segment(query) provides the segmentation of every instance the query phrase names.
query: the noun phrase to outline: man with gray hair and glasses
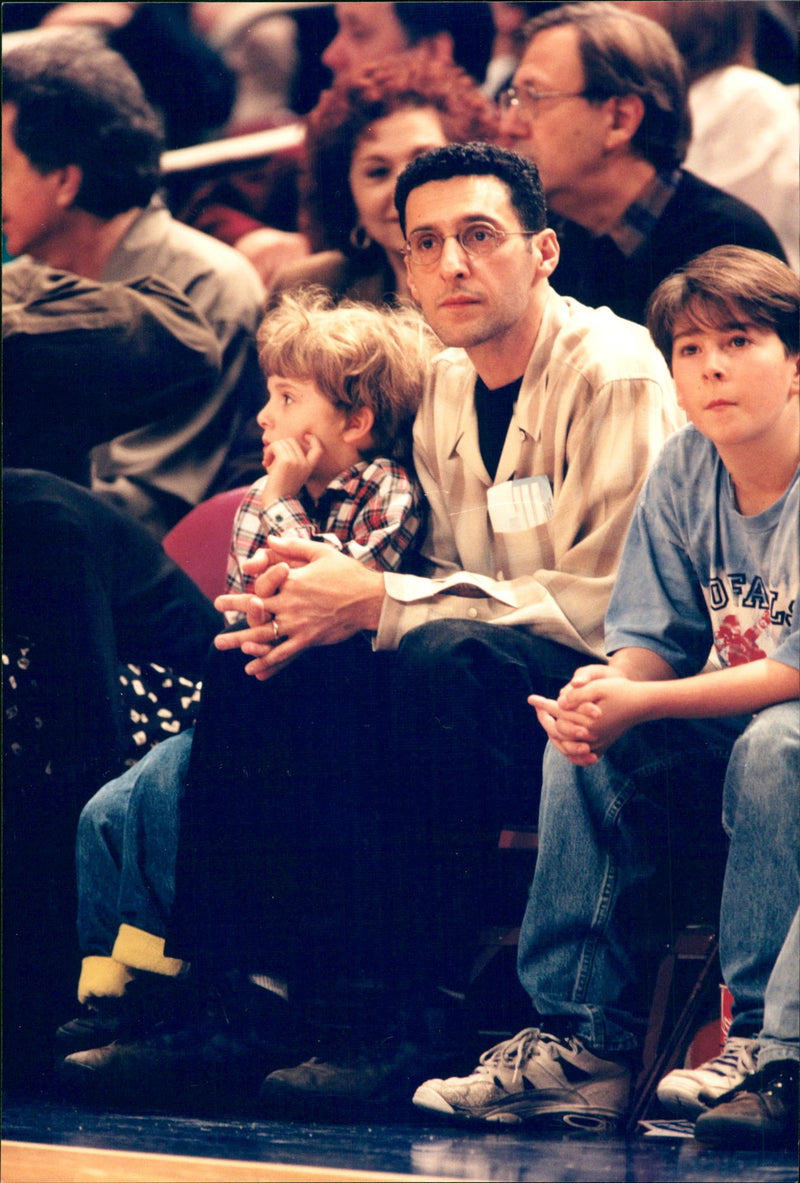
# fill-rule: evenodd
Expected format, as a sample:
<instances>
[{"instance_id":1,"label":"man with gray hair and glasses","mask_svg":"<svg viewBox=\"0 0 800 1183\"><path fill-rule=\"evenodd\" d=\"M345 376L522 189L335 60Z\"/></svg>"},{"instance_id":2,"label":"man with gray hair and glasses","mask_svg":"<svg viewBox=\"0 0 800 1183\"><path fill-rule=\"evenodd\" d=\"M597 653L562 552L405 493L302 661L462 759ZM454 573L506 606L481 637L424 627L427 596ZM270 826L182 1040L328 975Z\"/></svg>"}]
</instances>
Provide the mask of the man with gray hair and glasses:
<instances>
[{"instance_id":1,"label":"man with gray hair and glasses","mask_svg":"<svg viewBox=\"0 0 800 1183\"><path fill-rule=\"evenodd\" d=\"M561 257L553 288L592 307L607 305L619 315L642 323L649 293L673 270L714 246L733 244L761 250L786 261L779 240L759 212L681 168L691 135L684 62L669 34L655 21L602 0L561 5L536 17L526 25L527 46L509 88L500 95L501 143L536 162L561 248Z\"/></svg>"}]
</instances>

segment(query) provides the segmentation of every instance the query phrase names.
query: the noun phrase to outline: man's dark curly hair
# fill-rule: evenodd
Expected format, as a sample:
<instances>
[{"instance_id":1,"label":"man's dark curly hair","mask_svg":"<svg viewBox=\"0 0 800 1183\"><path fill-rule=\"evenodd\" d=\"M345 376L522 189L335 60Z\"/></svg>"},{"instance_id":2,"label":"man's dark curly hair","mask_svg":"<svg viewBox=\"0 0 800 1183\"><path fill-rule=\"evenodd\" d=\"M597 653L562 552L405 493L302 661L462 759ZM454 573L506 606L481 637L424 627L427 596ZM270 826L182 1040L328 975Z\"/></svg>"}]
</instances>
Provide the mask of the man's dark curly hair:
<instances>
[{"instance_id":1,"label":"man's dark curly hair","mask_svg":"<svg viewBox=\"0 0 800 1183\"><path fill-rule=\"evenodd\" d=\"M533 162L512 151L491 144L469 143L448 145L431 151L411 162L399 176L395 192L395 202L404 234L406 204L410 191L429 182L463 176L494 176L508 187L512 206L525 230L535 232L544 229L547 223L546 201L538 171Z\"/></svg>"}]
</instances>

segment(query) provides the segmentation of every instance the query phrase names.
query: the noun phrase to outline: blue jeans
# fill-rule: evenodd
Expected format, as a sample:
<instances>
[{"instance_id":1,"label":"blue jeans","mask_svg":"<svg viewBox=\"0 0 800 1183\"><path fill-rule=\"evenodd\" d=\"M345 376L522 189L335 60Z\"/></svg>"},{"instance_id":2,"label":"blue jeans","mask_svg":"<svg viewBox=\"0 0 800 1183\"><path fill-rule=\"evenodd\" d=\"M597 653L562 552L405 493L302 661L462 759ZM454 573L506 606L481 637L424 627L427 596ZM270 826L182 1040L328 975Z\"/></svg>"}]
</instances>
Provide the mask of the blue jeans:
<instances>
[{"instance_id":1,"label":"blue jeans","mask_svg":"<svg viewBox=\"0 0 800 1183\"><path fill-rule=\"evenodd\" d=\"M537 866L521 930L518 964L520 978L546 1028L548 1018L567 1024L591 1046L609 1051L633 1049L642 1041L646 1004L643 975L654 896L669 881L658 874L660 866L674 876L680 864L668 857L671 842L680 843L684 859L695 828L705 823L695 817L699 806L710 826L718 816L717 786L724 780L724 823L731 839L723 892L721 932L722 975L734 994L732 1034L756 1034L762 1025L765 986L800 900L798 868L798 751L800 736L797 702L769 707L754 718L690 721L668 720L631 729L594 767L574 766L549 745L545 757Z\"/></svg>"},{"instance_id":2,"label":"blue jeans","mask_svg":"<svg viewBox=\"0 0 800 1183\"><path fill-rule=\"evenodd\" d=\"M78 892L78 937L82 956L110 956L120 925L124 923L159 937L165 937L174 896L174 873L179 824L179 805L185 781L193 734L189 729L157 745L137 764L99 790L84 807L79 822L76 849Z\"/></svg>"},{"instance_id":3,"label":"blue jeans","mask_svg":"<svg viewBox=\"0 0 800 1183\"><path fill-rule=\"evenodd\" d=\"M766 988L800 902L800 711L796 701L774 706L756 716L733 749L726 776L723 801L723 825L730 838L720 917L720 958L723 978L733 994L733 1019L730 1034L758 1032L763 1023Z\"/></svg>"},{"instance_id":4,"label":"blue jeans","mask_svg":"<svg viewBox=\"0 0 800 1183\"><path fill-rule=\"evenodd\" d=\"M800 1058L800 983L798 979L798 968L800 964L800 910L795 915L788 934L768 981L765 994L764 1023L759 1036L758 1064L759 1070L775 1060Z\"/></svg>"}]
</instances>

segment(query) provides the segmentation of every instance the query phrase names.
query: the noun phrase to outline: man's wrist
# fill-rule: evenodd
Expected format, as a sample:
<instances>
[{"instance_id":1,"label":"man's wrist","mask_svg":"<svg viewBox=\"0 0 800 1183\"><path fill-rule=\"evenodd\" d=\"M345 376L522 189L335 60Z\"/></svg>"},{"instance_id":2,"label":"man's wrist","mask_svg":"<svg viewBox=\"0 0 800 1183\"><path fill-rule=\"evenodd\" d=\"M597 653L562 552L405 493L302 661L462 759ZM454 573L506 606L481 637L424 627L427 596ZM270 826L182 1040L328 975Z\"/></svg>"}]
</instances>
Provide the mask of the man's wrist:
<instances>
[{"instance_id":1,"label":"man's wrist","mask_svg":"<svg viewBox=\"0 0 800 1183\"><path fill-rule=\"evenodd\" d=\"M369 572L375 577L371 581L371 586L362 599L360 616L362 620L361 627L368 631L377 632L379 627L386 594L384 576L382 572Z\"/></svg>"}]
</instances>

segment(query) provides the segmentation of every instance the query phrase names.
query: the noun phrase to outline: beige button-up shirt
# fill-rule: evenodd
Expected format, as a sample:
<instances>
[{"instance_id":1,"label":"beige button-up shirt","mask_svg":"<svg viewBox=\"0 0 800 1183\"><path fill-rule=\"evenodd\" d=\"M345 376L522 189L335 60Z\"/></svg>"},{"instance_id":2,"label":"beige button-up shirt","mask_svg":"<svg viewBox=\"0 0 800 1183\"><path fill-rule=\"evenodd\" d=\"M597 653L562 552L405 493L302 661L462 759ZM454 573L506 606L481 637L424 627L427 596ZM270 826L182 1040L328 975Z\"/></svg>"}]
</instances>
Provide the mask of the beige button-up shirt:
<instances>
[{"instance_id":1,"label":"beige button-up shirt","mask_svg":"<svg viewBox=\"0 0 800 1183\"><path fill-rule=\"evenodd\" d=\"M644 328L617 317L607 309L594 310L550 291L534 350L527 365L494 482L481 461L474 401L475 370L463 350L447 349L436 358L415 425L414 442L417 471L429 504L430 521L422 552L430 577L386 574L386 595L375 647L393 649L408 630L436 618L456 617L524 627L577 650L602 656L604 616L634 505L645 477L664 440L683 422L668 369ZM490 487L521 478L545 475L552 491L553 513L549 520L529 528L498 531L490 519L487 497Z\"/></svg>"}]
</instances>

